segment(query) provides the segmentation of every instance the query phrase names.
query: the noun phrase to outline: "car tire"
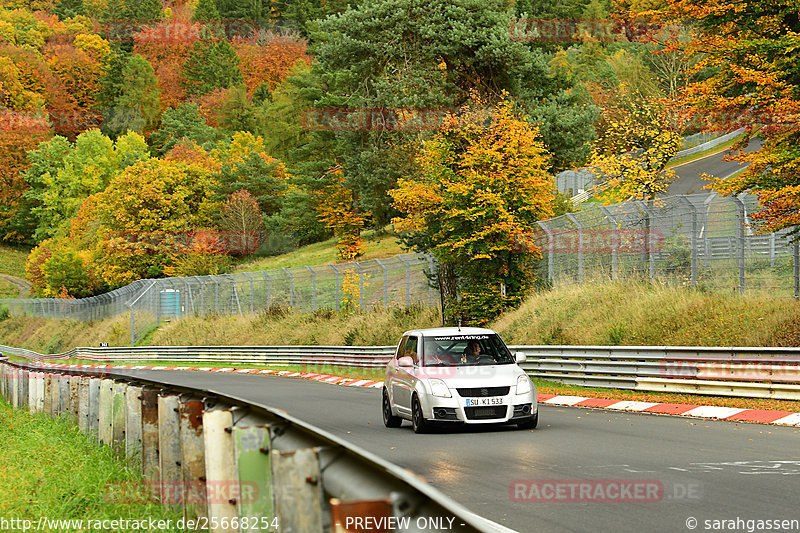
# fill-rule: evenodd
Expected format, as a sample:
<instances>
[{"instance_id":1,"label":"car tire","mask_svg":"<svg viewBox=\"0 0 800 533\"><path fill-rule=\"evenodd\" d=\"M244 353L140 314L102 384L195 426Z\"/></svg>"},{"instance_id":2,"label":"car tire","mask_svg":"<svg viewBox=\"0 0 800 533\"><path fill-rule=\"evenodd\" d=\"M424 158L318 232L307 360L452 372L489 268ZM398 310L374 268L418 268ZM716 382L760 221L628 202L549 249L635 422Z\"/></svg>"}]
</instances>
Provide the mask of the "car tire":
<instances>
[{"instance_id":1,"label":"car tire","mask_svg":"<svg viewBox=\"0 0 800 533\"><path fill-rule=\"evenodd\" d=\"M402 419L392 414L390 401L386 390L384 387L382 395L382 416L384 425L388 428L396 428L400 427L402 423Z\"/></svg>"},{"instance_id":2,"label":"car tire","mask_svg":"<svg viewBox=\"0 0 800 533\"><path fill-rule=\"evenodd\" d=\"M425 433L427 430L429 425L425 418L417 395L415 394L412 399L412 425L414 432L418 434Z\"/></svg>"},{"instance_id":3,"label":"car tire","mask_svg":"<svg viewBox=\"0 0 800 533\"><path fill-rule=\"evenodd\" d=\"M528 430L536 428L538 424L538 410L537 413L532 417L524 421L517 424L518 428L522 430Z\"/></svg>"}]
</instances>

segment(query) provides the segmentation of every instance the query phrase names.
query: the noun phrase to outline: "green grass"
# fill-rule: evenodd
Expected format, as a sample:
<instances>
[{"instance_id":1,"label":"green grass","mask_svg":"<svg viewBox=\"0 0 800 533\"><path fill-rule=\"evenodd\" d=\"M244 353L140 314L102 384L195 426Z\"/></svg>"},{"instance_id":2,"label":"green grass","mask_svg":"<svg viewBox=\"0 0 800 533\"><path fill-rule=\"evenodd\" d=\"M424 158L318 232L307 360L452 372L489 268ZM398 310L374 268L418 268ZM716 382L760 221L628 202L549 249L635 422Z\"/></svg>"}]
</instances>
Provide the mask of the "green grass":
<instances>
[{"instance_id":1,"label":"green grass","mask_svg":"<svg viewBox=\"0 0 800 533\"><path fill-rule=\"evenodd\" d=\"M0 299L17 298L21 295L20 294L18 288L5 279L0 278Z\"/></svg>"},{"instance_id":2,"label":"green grass","mask_svg":"<svg viewBox=\"0 0 800 533\"><path fill-rule=\"evenodd\" d=\"M138 488L142 486L142 477L122 459L115 456L109 447L100 445L81 433L73 423L64 418L52 419L43 414L32 415L27 412L13 409L5 400L0 400L0 465L0 517L31 520L35 526L41 516L59 520L79 519L88 520L122 519L139 520L148 518L170 520L175 524L181 517L181 513L168 511L166 507L154 502L125 503L113 500L112 491L116 488ZM43 528L44 531L80 531L76 528ZM119 528L114 531L137 531L133 529ZM180 531L174 528L162 531ZM139 489L137 495L145 492Z\"/></svg>"},{"instance_id":3,"label":"green grass","mask_svg":"<svg viewBox=\"0 0 800 533\"><path fill-rule=\"evenodd\" d=\"M6 245L0 245L0 273L6 274L20 278L25 278L25 265L30 249L23 247L14 247Z\"/></svg>"},{"instance_id":4,"label":"green grass","mask_svg":"<svg viewBox=\"0 0 800 533\"><path fill-rule=\"evenodd\" d=\"M337 262L336 249L336 238L325 241L301 247L292 252L270 257L246 260L235 267L234 272L248 272L324 264ZM366 247L365 255L361 257L359 261L374 259L380 259L400 254L405 252L401 247L396 237L389 233L383 232L365 231L363 236Z\"/></svg>"}]
</instances>

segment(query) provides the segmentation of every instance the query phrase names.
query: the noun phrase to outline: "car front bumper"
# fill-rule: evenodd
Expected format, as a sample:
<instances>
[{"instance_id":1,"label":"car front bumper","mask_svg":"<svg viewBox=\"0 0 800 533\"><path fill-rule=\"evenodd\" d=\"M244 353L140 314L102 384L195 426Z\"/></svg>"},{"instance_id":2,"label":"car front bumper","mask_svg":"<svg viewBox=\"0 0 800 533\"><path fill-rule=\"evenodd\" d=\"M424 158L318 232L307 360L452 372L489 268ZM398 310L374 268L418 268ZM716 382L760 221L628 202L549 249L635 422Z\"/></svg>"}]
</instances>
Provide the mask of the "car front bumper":
<instances>
[{"instance_id":1,"label":"car front bumper","mask_svg":"<svg viewBox=\"0 0 800 533\"><path fill-rule=\"evenodd\" d=\"M431 422L476 424L493 424L511 422L522 422L535 416L538 410L536 394L532 392L531 393L519 395L511 393L502 397L503 401L502 405L489 406L486 411L477 411L477 409L487 409L483 407L466 407L466 399L455 394L451 398L446 398L430 395L423 397L421 402L424 417ZM493 409L494 413L489 412L488 409Z\"/></svg>"}]
</instances>

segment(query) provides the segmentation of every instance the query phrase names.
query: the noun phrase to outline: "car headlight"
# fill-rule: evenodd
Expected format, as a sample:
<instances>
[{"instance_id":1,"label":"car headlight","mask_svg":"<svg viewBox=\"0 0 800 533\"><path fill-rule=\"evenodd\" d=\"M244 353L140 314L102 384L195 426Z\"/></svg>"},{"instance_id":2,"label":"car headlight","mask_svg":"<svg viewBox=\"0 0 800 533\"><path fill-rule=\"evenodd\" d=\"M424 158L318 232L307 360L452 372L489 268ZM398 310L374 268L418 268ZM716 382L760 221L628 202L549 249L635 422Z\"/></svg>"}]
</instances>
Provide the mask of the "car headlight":
<instances>
[{"instance_id":1,"label":"car headlight","mask_svg":"<svg viewBox=\"0 0 800 533\"><path fill-rule=\"evenodd\" d=\"M516 389L516 395L526 394L531 391L531 382L527 375L520 375L517 380Z\"/></svg>"},{"instance_id":2,"label":"car headlight","mask_svg":"<svg viewBox=\"0 0 800 533\"><path fill-rule=\"evenodd\" d=\"M450 398L451 394L445 382L439 379L432 379L428 381L431 388L432 394L437 397Z\"/></svg>"}]
</instances>

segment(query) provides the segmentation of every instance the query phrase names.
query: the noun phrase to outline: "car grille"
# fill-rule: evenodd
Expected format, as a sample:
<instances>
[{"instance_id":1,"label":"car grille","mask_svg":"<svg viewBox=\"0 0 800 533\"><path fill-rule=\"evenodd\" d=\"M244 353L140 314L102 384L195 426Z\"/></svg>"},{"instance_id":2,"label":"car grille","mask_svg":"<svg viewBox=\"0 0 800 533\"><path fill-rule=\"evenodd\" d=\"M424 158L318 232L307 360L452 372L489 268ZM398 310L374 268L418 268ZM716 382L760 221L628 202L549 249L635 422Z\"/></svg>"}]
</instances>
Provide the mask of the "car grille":
<instances>
[{"instance_id":1,"label":"car grille","mask_svg":"<svg viewBox=\"0 0 800 533\"><path fill-rule=\"evenodd\" d=\"M466 417L471 420L477 420L492 419L505 418L507 413L507 406L494 406L490 407L465 407L464 409Z\"/></svg>"},{"instance_id":2,"label":"car grille","mask_svg":"<svg viewBox=\"0 0 800 533\"><path fill-rule=\"evenodd\" d=\"M509 385L504 387L488 387L466 388L457 388L458 394L462 397L481 397L500 396L504 396L508 394L510 389Z\"/></svg>"}]
</instances>

